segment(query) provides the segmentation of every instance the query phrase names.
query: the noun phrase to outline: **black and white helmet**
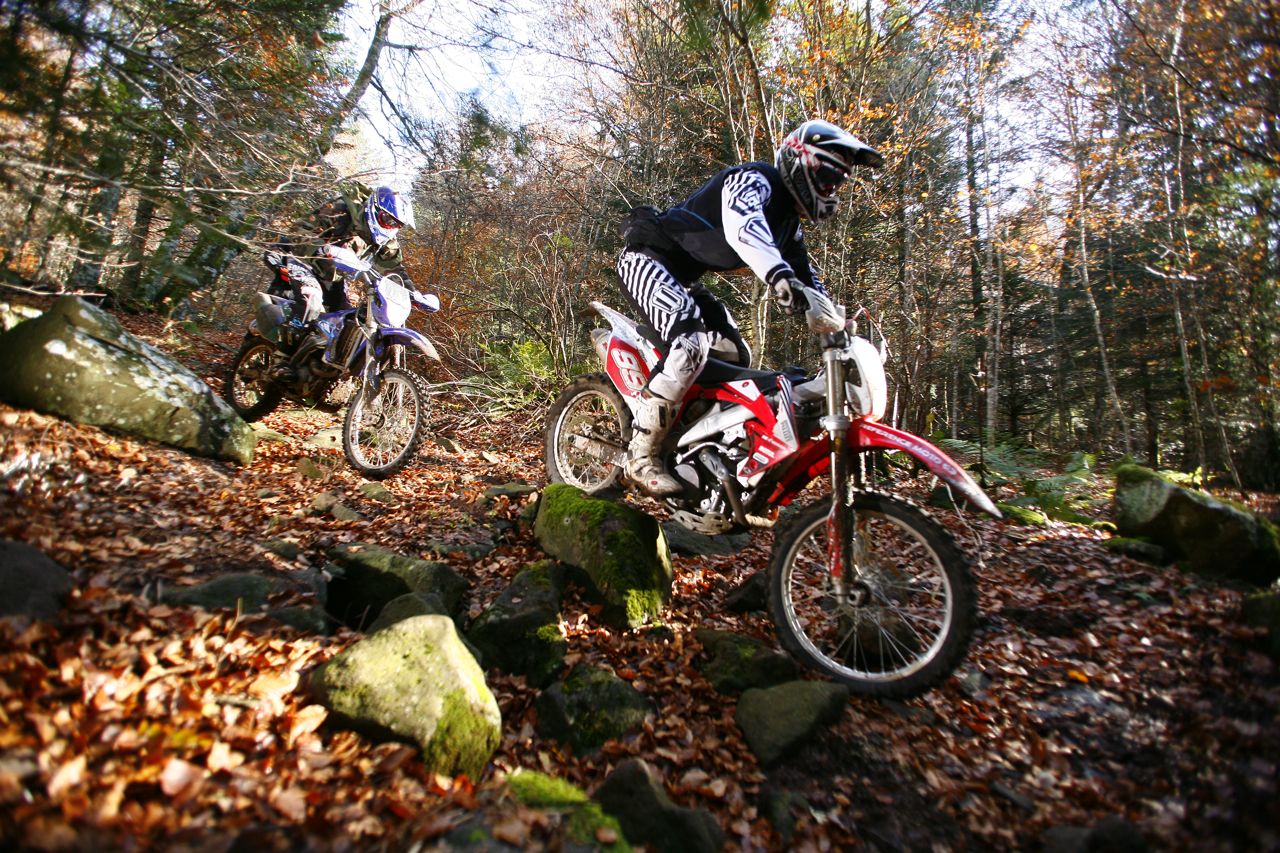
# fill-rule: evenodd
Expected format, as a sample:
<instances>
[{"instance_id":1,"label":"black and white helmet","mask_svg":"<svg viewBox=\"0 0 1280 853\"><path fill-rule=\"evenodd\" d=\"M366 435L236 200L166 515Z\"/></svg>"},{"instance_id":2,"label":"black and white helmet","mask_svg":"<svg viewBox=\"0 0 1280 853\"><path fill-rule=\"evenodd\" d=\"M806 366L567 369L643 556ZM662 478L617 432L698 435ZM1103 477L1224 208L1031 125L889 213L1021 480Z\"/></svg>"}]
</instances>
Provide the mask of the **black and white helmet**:
<instances>
[{"instance_id":1,"label":"black and white helmet","mask_svg":"<svg viewBox=\"0 0 1280 853\"><path fill-rule=\"evenodd\" d=\"M810 120L802 124L783 140L777 152L775 163L786 185L796 200L803 214L813 220L824 220L835 211L837 205L836 192L856 165L879 167L883 162L883 156L857 138L832 124L821 120Z\"/></svg>"}]
</instances>

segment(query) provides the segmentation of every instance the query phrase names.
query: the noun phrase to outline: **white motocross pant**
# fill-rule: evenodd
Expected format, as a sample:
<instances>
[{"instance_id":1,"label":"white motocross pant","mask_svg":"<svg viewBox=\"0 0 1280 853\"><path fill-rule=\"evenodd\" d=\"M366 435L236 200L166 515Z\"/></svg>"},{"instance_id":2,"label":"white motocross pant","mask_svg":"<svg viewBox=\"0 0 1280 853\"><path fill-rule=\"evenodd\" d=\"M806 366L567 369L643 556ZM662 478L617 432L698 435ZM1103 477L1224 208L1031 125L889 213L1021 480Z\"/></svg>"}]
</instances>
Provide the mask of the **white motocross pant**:
<instances>
[{"instance_id":1,"label":"white motocross pant","mask_svg":"<svg viewBox=\"0 0 1280 853\"><path fill-rule=\"evenodd\" d=\"M617 269L621 278L623 293L640 318L654 330L663 343L664 354L651 375L647 387L651 393L669 402L679 402L694 382L711 354L719 359L745 365L750 363L751 353L738 328L722 302L700 283L687 288L677 280L659 260L640 251L625 250L619 259Z\"/></svg>"}]
</instances>

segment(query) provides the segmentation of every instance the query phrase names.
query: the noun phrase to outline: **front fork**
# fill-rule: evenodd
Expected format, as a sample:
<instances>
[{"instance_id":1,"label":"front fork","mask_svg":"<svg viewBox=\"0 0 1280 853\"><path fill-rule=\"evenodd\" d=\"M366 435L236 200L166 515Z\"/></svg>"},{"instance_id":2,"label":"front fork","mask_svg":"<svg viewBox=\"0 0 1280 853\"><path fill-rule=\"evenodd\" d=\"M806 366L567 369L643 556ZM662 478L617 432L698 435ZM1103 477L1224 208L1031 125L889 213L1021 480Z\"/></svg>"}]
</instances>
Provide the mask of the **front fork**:
<instances>
[{"instance_id":1,"label":"front fork","mask_svg":"<svg viewBox=\"0 0 1280 853\"><path fill-rule=\"evenodd\" d=\"M831 508L827 520L827 550L833 591L839 604L860 603L852 600L856 596L858 568L854 558L857 524L851 485L852 474L848 449L848 436L852 422L846 411L844 365L840 358L840 348L829 346L822 351L825 367L827 411L821 422L829 437L831 460L830 466L832 486Z\"/></svg>"}]
</instances>

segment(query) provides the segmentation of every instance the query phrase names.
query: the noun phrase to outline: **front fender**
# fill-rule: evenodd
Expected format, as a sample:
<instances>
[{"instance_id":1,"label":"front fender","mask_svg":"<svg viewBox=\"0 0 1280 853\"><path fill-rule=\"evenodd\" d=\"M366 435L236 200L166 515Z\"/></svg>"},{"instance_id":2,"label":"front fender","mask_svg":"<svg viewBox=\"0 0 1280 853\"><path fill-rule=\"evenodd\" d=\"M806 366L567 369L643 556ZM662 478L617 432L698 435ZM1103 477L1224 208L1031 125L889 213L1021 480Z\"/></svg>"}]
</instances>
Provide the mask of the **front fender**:
<instances>
[{"instance_id":1,"label":"front fender","mask_svg":"<svg viewBox=\"0 0 1280 853\"><path fill-rule=\"evenodd\" d=\"M967 472L944 452L926 440L907 432L876 422L856 420L850 429L850 443L859 449L878 448L899 450L908 454L922 463L935 475L960 492L972 505L998 519L1003 515Z\"/></svg>"},{"instance_id":2,"label":"front fender","mask_svg":"<svg viewBox=\"0 0 1280 853\"><path fill-rule=\"evenodd\" d=\"M437 361L441 360L434 346L426 337L411 329L394 327L390 328L383 328L380 332L382 339L388 343L412 346L429 358Z\"/></svg>"}]
</instances>

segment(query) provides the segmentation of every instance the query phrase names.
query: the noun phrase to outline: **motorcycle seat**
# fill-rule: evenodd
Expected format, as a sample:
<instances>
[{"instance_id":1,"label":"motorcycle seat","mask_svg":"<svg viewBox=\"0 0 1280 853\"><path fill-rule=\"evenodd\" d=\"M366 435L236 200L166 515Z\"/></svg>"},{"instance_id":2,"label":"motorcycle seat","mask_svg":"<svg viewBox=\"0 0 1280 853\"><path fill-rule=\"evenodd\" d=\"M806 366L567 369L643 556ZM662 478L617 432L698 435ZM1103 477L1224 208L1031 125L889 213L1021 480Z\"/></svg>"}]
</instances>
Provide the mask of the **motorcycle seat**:
<instances>
[{"instance_id":1,"label":"motorcycle seat","mask_svg":"<svg viewBox=\"0 0 1280 853\"><path fill-rule=\"evenodd\" d=\"M769 393L777 389L777 380L781 373L777 371L759 370L709 357L697 379L697 384L705 386L743 380L752 380L762 392Z\"/></svg>"},{"instance_id":2,"label":"motorcycle seat","mask_svg":"<svg viewBox=\"0 0 1280 853\"><path fill-rule=\"evenodd\" d=\"M747 379L754 381L762 393L772 393L778 389L777 381L779 376L786 375L794 382L804 380L805 376L801 368L791 368L786 371L760 370L715 358L709 356L696 381L698 385L706 386ZM646 324L640 324L636 327L642 337L660 351L664 350L664 345L656 330Z\"/></svg>"}]
</instances>

